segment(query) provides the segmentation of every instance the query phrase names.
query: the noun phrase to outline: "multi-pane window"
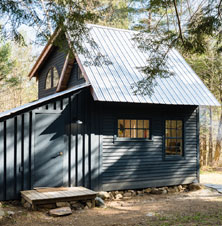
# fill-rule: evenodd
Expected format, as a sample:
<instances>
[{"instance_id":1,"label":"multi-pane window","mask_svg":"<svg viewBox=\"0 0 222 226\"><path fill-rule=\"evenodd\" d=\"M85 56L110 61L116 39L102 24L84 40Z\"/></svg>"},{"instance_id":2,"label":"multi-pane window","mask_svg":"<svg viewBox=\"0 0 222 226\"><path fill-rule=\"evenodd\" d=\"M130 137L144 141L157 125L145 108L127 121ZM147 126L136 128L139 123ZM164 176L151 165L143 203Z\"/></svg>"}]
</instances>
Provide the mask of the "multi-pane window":
<instances>
[{"instance_id":1,"label":"multi-pane window","mask_svg":"<svg viewBox=\"0 0 222 226\"><path fill-rule=\"evenodd\" d=\"M182 156L183 154L183 121L181 120L166 120L165 123L165 155L173 155Z\"/></svg>"},{"instance_id":2,"label":"multi-pane window","mask_svg":"<svg viewBox=\"0 0 222 226\"><path fill-rule=\"evenodd\" d=\"M118 122L118 137L133 138L150 138L150 125L149 120L137 119L119 119Z\"/></svg>"},{"instance_id":3,"label":"multi-pane window","mask_svg":"<svg viewBox=\"0 0 222 226\"><path fill-rule=\"evenodd\" d=\"M49 89L57 86L59 81L59 75L57 70L56 67L52 67L48 72L46 77L45 88L45 89Z\"/></svg>"}]
</instances>

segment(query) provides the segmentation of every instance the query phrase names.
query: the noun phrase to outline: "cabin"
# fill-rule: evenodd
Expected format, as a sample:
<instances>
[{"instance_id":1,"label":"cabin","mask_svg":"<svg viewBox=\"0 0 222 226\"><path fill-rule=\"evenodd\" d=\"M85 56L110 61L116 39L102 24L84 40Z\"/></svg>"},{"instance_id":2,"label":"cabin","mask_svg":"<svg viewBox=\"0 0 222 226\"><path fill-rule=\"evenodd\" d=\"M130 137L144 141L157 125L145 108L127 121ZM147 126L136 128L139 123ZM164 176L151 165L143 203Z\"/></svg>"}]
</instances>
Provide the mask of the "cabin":
<instances>
[{"instance_id":1,"label":"cabin","mask_svg":"<svg viewBox=\"0 0 222 226\"><path fill-rule=\"evenodd\" d=\"M134 95L131 85L141 80L144 76L138 68L146 64L147 53L140 50L132 39L136 32L132 31L94 25L88 25L90 29L90 35L97 44L93 49L86 41L83 45L90 50L87 55L81 54L75 56L75 60L66 52L51 44L47 44L30 73L28 77L37 79L39 100L0 114L0 200L9 200L19 198L21 190L31 189L37 187L56 187L65 186L69 187L82 186L96 191L101 190L105 191L167 186L192 183L199 180L199 106L220 106L220 104L175 48L169 52L168 64L170 69L174 72L174 76L163 79L157 78L153 96ZM64 46L68 43L64 37Z\"/></svg>"}]
</instances>

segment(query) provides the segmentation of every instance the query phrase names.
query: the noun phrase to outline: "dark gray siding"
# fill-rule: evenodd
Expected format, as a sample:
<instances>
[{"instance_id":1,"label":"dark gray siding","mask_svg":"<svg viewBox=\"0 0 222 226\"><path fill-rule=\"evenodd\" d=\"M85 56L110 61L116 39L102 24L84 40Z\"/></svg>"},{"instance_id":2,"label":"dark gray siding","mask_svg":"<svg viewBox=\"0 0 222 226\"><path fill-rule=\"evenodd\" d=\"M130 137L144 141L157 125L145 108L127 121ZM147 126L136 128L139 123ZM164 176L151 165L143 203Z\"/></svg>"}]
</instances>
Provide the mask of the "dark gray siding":
<instances>
[{"instance_id":1,"label":"dark gray siding","mask_svg":"<svg viewBox=\"0 0 222 226\"><path fill-rule=\"evenodd\" d=\"M64 133L66 152L67 154L65 158L64 169L64 186L83 186L97 190L99 187L99 175L99 156L100 138L98 130L98 125L95 124L98 120L97 108L94 103L88 89L84 89L79 94L71 93L44 104L41 106L31 108L0 119L0 200L8 200L20 198L20 191L30 189L33 187L33 180L35 174L34 161L34 156L36 155L34 142L35 138L35 125L36 127L35 116L36 113L61 113L65 118L65 135ZM82 121L83 125L78 125L75 123L78 119ZM58 127L58 132L61 131Z\"/></svg>"},{"instance_id":2,"label":"dark gray siding","mask_svg":"<svg viewBox=\"0 0 222 226\"><path fill-rule=\"evenodd\" d=\"M35 173L34 161L35 151L35 128L36 124L35 117L35 113L56 113L63 114L65 121L65 141L66 153L64 169L64 186L83 186L97 190L108 190L131 189L148 187L165 186L190 183L197 179L198 175L198 112L196 106L176 106L140 104L107 103L97 102L93 101L92 97L88 88L84 88L80 93L70 93L56 99L35 107L18 112L0 119L0 200L9 200L19 198L19 191L33 188L33 180ZM185 158L172 160L164 159L163 152L164 130L164 119L183 119L185 124ZM151 120L151 128L152 140L148 141L121 141L114 138L117 133L117 118L147 118ZM78 125L74 122L81 120L84 124Z\"/></svg>"},{"instance_id":3,"label":"dark gray siding","mask_svg":"<svg viewBox=\"0 0 222 226\"><path fill-rule=\"evenodd\" d=\"M68 84L68 88L73 87L77 85L81 84L85 82L84 78L79 79L78 76L78 66L77 62L75 62L71 72L70 78Z\"/></svg>"},{"instance_id":4,"label":"dark gray siding","mask_svg":"<svg viewBox=\"0 0 222 226\"><path fill-rule=\"evenodd\" d=\"M47 74L50 68L54 66L57 68L60 77L63 68L66 56L66 53L63 51L59 50L59 48L55 47L54 48L47 58L45 62L41 67L38 72L39 79L38 82L38 97L41 98L55 93L56 92L56 88L47 89L46 91L45 87L45 83ZM78 64L75 62L73 67L71 73L68 83L68 88L73 87L80 84L84 83L86 81L82 78L83 79L78 79Z\"/></svg>"},{"instance_id":5,"label":"dark gray siding","mask_svg":"<svg viewBox=\"0 0 222 226\"><path fill-rule=\"evenodd\" d=\"M197 111L196 107L156 105L146 105L138 104L134 105L126 104L109 104L111 105L104 104L103 135L102 173L102 185L104 190L128 189L150 187L162 186L191 183L193 181L197 178L198 168L197 153ZM175 118L184 119L185 127L185 145L185 157L182 159L172 160L164 159L163 151L164 131L164 119L173 119ZM133 118L147 118L151 120L151 127L152 141L121 141L115 140L114 135L117 135L117 118L126 118L128 117Z\"/></svg>"},{"instance_id":6,"label":"dark gray siding","mask_svg":"<svg viewBox=\"0 0 222 226\"><path fill-rule=\"evenodd\" d=\"M57 88L53 88L46 90L45 89L45 83L47 74L50 68L54 66L57 68L59 75L61 75L62 70L65 60L66 55L65 52L61 51L56 47L54 47L54 48L50 54L49 55L45 62L39 70L38 73L38 93L38 97L41 98L49 95L55 93L56 89Z\"/></svg>"}]
</instances>

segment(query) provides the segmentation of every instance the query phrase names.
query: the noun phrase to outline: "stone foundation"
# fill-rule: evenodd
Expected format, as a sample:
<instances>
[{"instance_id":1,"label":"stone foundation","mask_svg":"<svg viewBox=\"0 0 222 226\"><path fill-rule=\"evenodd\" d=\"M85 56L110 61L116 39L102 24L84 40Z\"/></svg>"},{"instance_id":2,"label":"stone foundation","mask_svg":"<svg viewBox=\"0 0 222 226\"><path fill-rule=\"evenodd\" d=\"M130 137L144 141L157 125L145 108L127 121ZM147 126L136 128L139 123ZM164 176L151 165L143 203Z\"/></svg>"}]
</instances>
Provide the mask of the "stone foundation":
<instances>
[{"instance_id":1,"label":"stone foundation","mask_svg":"<svg viewBox=\"0 0 222 226\"><path fill-rule=\"evenodd\" d=\"M32 209L38 210L43 209L51 209L65 207L69 207L73 210L77 210L88 209L95 207L95 200L87 200L77 201L61 202L57 202L48 204L44 204L36 205L34 207L28 202L24 199L22 198L21 202L23 206L24 207L31 210Z\"/></svg>"},{"instance_id":2,"label":"stone foundation","mask_svg":"<svg viewBox=\"0 0 222 226\"><path fill-rule=\"evenodd\" d=\"M164 187L154 188L148 188L137 190L130 190L114 191L108 192L102 191L97 194L97 198L98 197L102 199L101 201L99 200L88 200L76 201L62 202L58 202L47 204L35 205L34 209L51 209L65 207L69 207L73 210L89 209L95 207L95 205L99 207L104 206L102 200L124 200L131 199L131 198L136 196L151 195L155 195L168 194L184 192L195 191L201 189L202 187L200 184L192 183L193 184ZM22 198L21 202L24 207L29 209L33 209L33 206L28 202Z\"/></svg>"},{"instance_id":3,"label":"stone foundation","mask_svg":"<svg viewBox=\"0 0 222 226\"><path fill-rule=\"evenodd\" d=\"M148 188L137 190L127 190L117 191L105 192L103 191L99 192L97 196L103 199L104 200L124 200L129 199L138 195L139 196L147 195L152 194L158 195L163 194L169 194L176 193L193 191L201 189L202 187L201 185L196 183L191 183L193 184L184 185L172 186L166 187L152 188Z\"/></svg>"}]
</instances>

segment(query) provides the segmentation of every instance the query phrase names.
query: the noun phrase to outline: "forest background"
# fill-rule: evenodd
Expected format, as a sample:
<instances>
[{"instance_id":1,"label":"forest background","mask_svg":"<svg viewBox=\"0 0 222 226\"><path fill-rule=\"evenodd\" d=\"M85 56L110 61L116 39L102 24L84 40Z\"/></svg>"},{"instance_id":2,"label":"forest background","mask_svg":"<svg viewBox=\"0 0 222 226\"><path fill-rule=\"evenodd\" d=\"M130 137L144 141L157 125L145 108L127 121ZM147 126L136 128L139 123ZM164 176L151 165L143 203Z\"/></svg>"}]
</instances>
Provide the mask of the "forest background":
<instances>
[{"instance_id":1,"label":"forest background","mask_svg":"<svg viewBox=\"0 0 222 226\"><path fill-rule=\"evenodd\" d=\"M96 23L102 25L135 30L145 30L152 31L157 37L161 31L167 31L168 39L170 30L170 38L174 37L175 33L179 33L179 39L174 44L208 88L216 97L221 104L222 102L222 58L221 51L218 51L219 39L217 33L212 30L206 30L214 22L209 19L204 22L206 11L213 12L215 7L220 17L220 1L198 1L182 0L178 1L166 0L165 1L153 0L148 1L142 0L88 0L82 7L87 11L97 14L97 18ZM31 26L20 26L16 39L8 39L3 28L1 33L0 46L0 112L19 106L37 99L37 83L34 79L30 80L27 76L38 56L47 39L36 42L34 30L30 29ZM206 107L200 107L200 160L201 166L222 166L222 112L221 107ZM50 20L50 8L47 0L41 0L38 6L38 10L40 14L44 15L46 19L45 28L48 31L47 38L53 33L53 25ZM27 8L32 12L35 7L30 4ZM184 29L187 33L187 35L182 36ZM200 25L206 26L201 30ZM1 23L5 26L4 19ZM26 1L20 1L25 4ZM194 39L197 37L198 42ZM159 62L154 59L155 63ZM144 89L143 85L140 89ZM0 10L3 4L1 3ZM163 39L167 36L163 36Z\"/></svg>"}]
</instances>

